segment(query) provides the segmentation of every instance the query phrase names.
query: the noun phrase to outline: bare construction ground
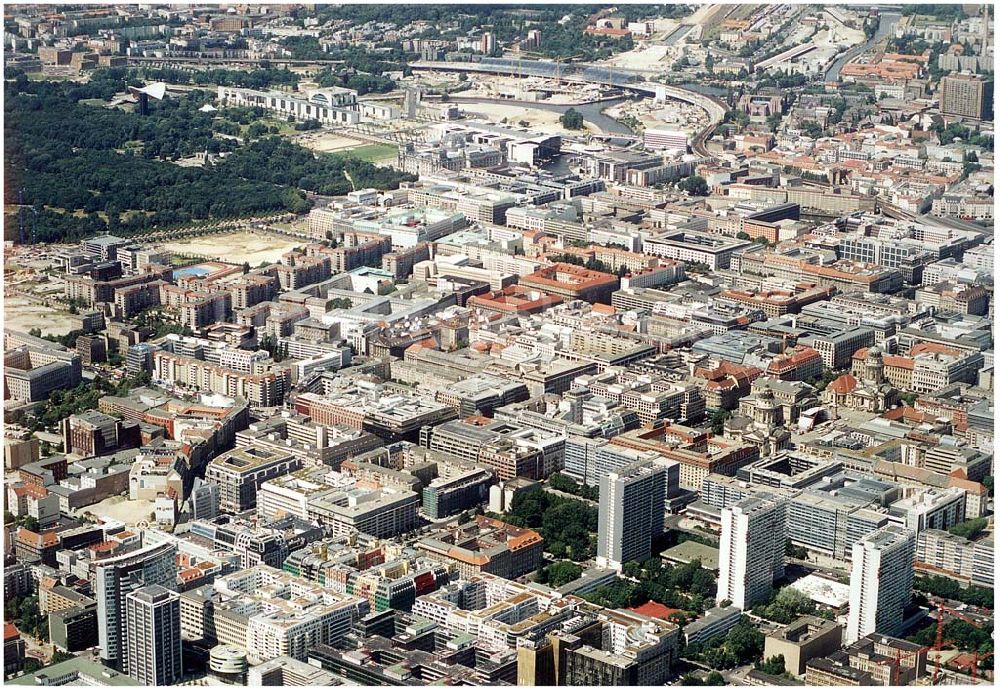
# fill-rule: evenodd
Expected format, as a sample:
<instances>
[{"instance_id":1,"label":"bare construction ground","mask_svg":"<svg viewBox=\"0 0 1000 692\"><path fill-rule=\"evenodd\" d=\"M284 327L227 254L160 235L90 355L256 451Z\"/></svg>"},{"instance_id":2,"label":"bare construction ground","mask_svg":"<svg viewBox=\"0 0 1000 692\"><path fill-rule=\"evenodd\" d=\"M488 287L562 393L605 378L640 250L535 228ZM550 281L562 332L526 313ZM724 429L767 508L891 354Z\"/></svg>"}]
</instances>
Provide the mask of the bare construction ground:
<instances>
[{"instance_id":1,"label":"bare construction ground","mask_svg":"<svg viewBox=\"0 0 1000 692\"><path fill-rule=\"evenodd\" d=\"M44 306L22 297L14 296L4 299L3 315L5 326L16 331L27 332L34 328L40 329L43 335L48 334L55 336L62 336L76 328L77 324L72 315L65 310Z\"/></svg>"},{"instance_id":2,"label":"bare construction ground","mask_svg":"<svg viewBox=\"0 0 1000 692\"><path fill-rule=\"evenodd\" d=\"M565 129L560 122L560 114L556 112L515 105L495 103L471 103L459 105L461 109L470 115L477 116L483 116L494 122L506 119L509 124L516 125L525 120L531 129L538 132L548 134L584 134L580 131L574 131ZM586 132L599 133L599 129L589 122L583 122Z\"/></svg>"},{"instance_id":3,"label":"bare construction ground","mask_svg":"<svg viewBox=\"0 0 1000 692\"><path fill-rule=\"evenodd\" d=\"M283 254L303 243L278 235L256 232L242 231L234 233L179 240L165 243L161 246L170 253L187 254L239 264L246 262L255 267L263 262L277 262Z\"/></svg>"},{"instance_id":4,"label":"bare construction ground","mask_svg":"<svg viewBox=\"0 0 1000 692\"><path fill-rule=\"evenodd\" d=\"M149 521L151 512L153 512L154 503L147 500L130 500L125 496L112 496L98 503L80 508L77 514L89 513L97 517L110 517L131 526L143 521Z\"/></svg>"}]
</instances>

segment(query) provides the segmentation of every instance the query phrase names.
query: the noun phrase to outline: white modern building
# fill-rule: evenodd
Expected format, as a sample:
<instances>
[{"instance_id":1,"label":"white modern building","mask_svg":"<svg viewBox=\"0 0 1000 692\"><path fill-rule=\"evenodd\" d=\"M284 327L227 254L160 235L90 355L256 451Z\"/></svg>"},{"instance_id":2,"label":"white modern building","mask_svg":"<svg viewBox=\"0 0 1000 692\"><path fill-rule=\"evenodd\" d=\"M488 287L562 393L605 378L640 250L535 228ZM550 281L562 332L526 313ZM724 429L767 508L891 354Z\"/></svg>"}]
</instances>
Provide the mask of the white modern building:
<instances>
[{"instance_id":1,"label":"white modern building","mask_svg":"<svg viewBox=\"0 0 1000 692\"><path fill-rule=\"evenodd\" d=\"M679 131L663 129L647 128L643 134L643 141L644 147L648 150L675 150L683 152L687 152L688 141L688 137L686 133Z\"/></svg>"},{"instance_id":2,"label":"white modern building","mask_svg":"<svg viewBox=\"0 0 1000 692\"><path fill-rule=\"evenodd\" d=\"M263 565L217 577L214 587L224 600L220 607L248 616L244 642L237 643L247 651L250 664L257 664L284 656L305 662L309 648L319 644L336 646L359 618L369 614L369 603L364 597L339 593L303 578Z\"/></svg>"},{"instance_id":3,"label":"white modern building","mask_svg":"<svg viewBox=\"0 0 1000 692\"><path fill-rule=\"evenodd\" d=\"M784 561L787 536L786 519L786 501L764 492L748 498L722 510L722 527L720 544L717 601L727 600L742 610L747 610L770 595L775 580L784 576Z\"/></svg>"},{"instance_id":4,"label":"white modern building","mask_svg":"<svg viewBox=\"0 0 1000 692\"><path fill-rule=\"evenodd\" d=\"M889 525L869 534L853 546L848 625L845 636L845 643L850 644L874 632L891 636L899 636L904 620L904 610L911 600L914 570L915 534L907 528Z\"/></svg>"},{"instance_id":5,"label":"white modern building","mask_svg":"<svg viewBox=\"0 0 1000 692\"><path fill-rule=\"evenodd\" d=\"M966 490L959 488L929 488L907 498L896 501L890 507L890 520L918 534L926 529L946 530L965 520Z\"/></svg>"},{"instance_id":6,"label":"white modern building","mask_svg":"<svg viewBox=\"0 0 1000 692\"><path fill-rule=\"evenodd\" d=\"M650 557L652 540L663 533L667 496L667 465L653 461L647 461L633 464L602 477L600 483L600 499L597 556L596 561L598 566L620 570L623 565L631 561L640 562Z\"/></svg>"},{"instance_id":7,"label":"white modern building","mask_svg":"<svg viewBox=\"0 0 1000 692\"><path fill-rule=\"evenodd\" d=\"M243 88L219 86L218 91L218 100L220 104L244 107L258 107L303 121L314 120L326 125L336 124L343 125L357 124L360 120L360 115L356 91L340 88L330 88L311 90L303 94L294 94L278 91L261 91Z\"/></svg>"}]
</instances>

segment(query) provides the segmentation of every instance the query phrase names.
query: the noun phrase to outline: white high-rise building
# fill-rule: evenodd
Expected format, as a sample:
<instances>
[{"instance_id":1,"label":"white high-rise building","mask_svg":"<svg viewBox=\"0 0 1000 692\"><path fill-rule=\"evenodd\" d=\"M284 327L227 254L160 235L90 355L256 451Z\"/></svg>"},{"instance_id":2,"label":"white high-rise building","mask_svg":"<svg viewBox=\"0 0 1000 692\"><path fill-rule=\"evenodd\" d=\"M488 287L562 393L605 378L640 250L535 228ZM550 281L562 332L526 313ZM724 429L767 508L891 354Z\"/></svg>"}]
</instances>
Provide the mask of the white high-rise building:
<instances>
[{"instance_id":1,"label":"white high-rise building","mask_svg":"<svg viewBox=\"0 0 1000 692\"><path fill-rule=\"evenodd\" d=\"M599 566L619 569L630 561L642 561L650 557L652 541L663 533L668 489L669 465L653 461L646 461L632 464L607 475L600 480L600 499L597 556L596 561Z\"/></svg>"},{"instance_id":2,"label":"white high-rise building","mask_svg":"<svg viewBox=\"0 0 1000 692\"><path fill-rule=\"evenodd\" d=\"M913 564L916 542L914 532L904 527L888 525L869 534L853 545L848 625L845 635L845 642L850 644L872 633L896 636L901 633L904 611L911 601L914 571Z\"/></svg>"},{"instance_id":3,"label":"white high-rise building","mask_svg":"<svg viewBox=\"0 0 1000 692\"><path fill-rule=\"evenodd\" d=\"M183 677L181 641L180 598L178 594L161 586L154 585L137 589L126 597L126 627L128 642L125 672L144 686L155 686L172 685Z\"/></svg>"},{"instance_id":4,"label":"white high-rise building","mask_svg":"<svg viewBox=\"0 0 1000 692\"><path fill-rule=\"evenodd\" d=\"M759 493L722 510L722 527L720 547L717 601L729 600L733 605L745 611L769 596L775 580L784 576L784 561L787 536L785 500L766 493Z\"/></svg>"},{"instance_id":5,"label":"white high-rise building","mask_svg":"<svg viewBox=\"0 0 1000 692\"><path fill-rule=\"evenodd\" d=\"M126 597L135 590L145 586L157 585L173 589L177 584L176 547L173 543L163 543L92 563L95 576L95 596L97 600L98 634L101 658L111 667L122 670L127 658L127 651L130 641L125 635L125 619Z\"/></svg>"}]
</instances>

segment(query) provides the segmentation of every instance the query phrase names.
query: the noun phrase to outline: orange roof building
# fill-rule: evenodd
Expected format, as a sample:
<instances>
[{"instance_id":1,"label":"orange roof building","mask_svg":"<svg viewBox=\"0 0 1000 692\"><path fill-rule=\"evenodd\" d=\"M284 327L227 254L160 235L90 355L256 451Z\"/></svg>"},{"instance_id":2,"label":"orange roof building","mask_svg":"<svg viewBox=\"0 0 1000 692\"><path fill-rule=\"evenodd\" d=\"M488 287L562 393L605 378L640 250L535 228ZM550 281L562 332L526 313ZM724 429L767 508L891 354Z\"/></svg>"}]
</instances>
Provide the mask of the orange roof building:
<instances>
[{"instance_id":1,"label":"orange roof building","mask_svg":"<svg viewBox=\"0 0 1000 692\"><path fill-rule=\"evenodd\" d=\"M629 608L628 610L645 616L658 618L666 620L674 614L684 612L680 609L672 608L651 600L640 606Z\"/></svg>"},{"instance_id":2,"label":"orange roof building","mask_svg":"<svg viewBox=\"0 0 1000 692\"><path fill-rule=\"evenodd\" d=\"M788 350L783 354L776 357L769 363L766 371L768 375L786 381L796 381L809 380L822 374L823 364L822 355L815 349L806 345Z\"/></svg>"},{"instance_id":3,"label":"orange roof building","mask_svg":"<svg viewBox=\"0 0 1000 692\"><path fill-rule=\"evenodd\" d=\"M844 65L841 71L841 77L886 81L896 81L916 79L920 73L920 66L911 62L884 60L877 63L851 63Z\"/></svg>"},{"instance_id":4,"label":"orange roof building","mask_svg":"<svg viewBox=\"0 0 1000 692\"><path fill-rule=\"evenodd\" d=\"M619 288L619 278L615 275L588 269L577 265L565 263L556 263L549 266L541 268L535 272L521 277L518 282L520 286L530 289L534 289L569 300L584 300L588 302L610 304L612 292Z\"/></svg>"},{"instance_id":5,"label":"orange roof building","mask_svg":"<svg viewBox=\"0 0 1000 692\"><path fill-rule=\"evenodd\" d=\"M9 622L5 622L4 627L4 641L6 642L10 640L20 638L20 632L14 624Z\"/></svg>"},{"instance_id":6,"label":"orange roof building","mask_svg":"<svg viewBox=\"0 0 1000 692\"><path fill-rule=\"evenodd\" d=\"M482 572L510 579L514 579L537 569L541 561L543 542L541 535L536 531L515 526L483 516L477 516L471 521L456 527L445 528L418 541L417 547L432 555L456 566L462 578L470 578Z\"/></svg>"},{"instance_id":7,"label":"orange roof building","mask_svg":"<svg viewBox=\"0 0 1000 692\"><path fill-rule=\"evenodd\" d=\"M516 285L506 286L501 290L473 296L468 301L467 306L506 315L530 315L543 311L548 308L563 303L562 298L537 290L532 290Z\"/></svg>"}]
</instances>

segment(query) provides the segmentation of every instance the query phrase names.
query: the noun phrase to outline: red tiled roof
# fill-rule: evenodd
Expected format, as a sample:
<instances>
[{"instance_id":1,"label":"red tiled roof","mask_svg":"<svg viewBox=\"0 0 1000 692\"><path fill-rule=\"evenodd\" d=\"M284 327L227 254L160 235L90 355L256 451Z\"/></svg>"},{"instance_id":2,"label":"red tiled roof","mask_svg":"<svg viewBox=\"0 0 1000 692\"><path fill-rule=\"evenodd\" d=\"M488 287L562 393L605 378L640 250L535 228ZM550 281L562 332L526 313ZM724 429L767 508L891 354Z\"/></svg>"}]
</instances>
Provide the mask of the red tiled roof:
<instances>
[{"instance_id":1,"label":"red tiled roof","mask_svg":"<svg viewBox=\"0 0 1000 692\"><path fill-rule=\"evenodd\" d=\"M848 374L844 374L834 380L830 385L833 391L838 394L846 394L852 391L856 388L858 383L856 378L852 375Z\"/></svg>"},{"instance_id":2,"label":"red tiled roof","mask_svg":"<svg viewBox=\"0 0 1000 692\"><path fill-rule=\"evenodd\" d=\"M949 347L945 345L928 342L920 342L912 346L910 350L911 357L924 353L935 353L958 356L962 353L957 349Z\"/></svg>"},{"instance_id":3,"label":"red tiled roof","mask_svg":"<svg viewBox=\"0 0 1000 692\"><path fill-rule=\"evenodd\" d=\"M16 538L24 543L31 544L39 548L55 546L59 544L59 539L57 535L54 531L49 531L42 533L33 532L23 527L19 527L17 531Z\"/></svg>"},{"instance_id":4,"label":"red tiled roof","mask_svg":"<svg viewBox=\"0 0 1000 692\"><path fill-rule=\"evenodd\" d=\"M20 634L16 626L12 623L6 622L4 625L4 639L5 641L16 638L20 636Z\"/></svg>"},{"instance_id":5,"label":"red tiled roof","mask_svg":"<svg viewBox=\"0 0 1000 692\"><path fill-rule=\"evenodd\" d=\"M630 608L631 611L645 616L666 619L675 613L682 612L681 609L671 608L652 600L641 606Z\"/></svg>"},{"instance_id":6,"label":"red tiled roof","mask_svg":"<svg viewBox=\"0 0 1000 692\"><path fill-rule=\"evenodd\" d=\"M90 550L97 552L102 552L106 551L111 550L119 546L119 542L116 540L109 540L91 544L89 547Z\"/></svg>"},{"instance_id":7,"label":"red tiled roof","mask_svg":"<svg viewBox=\"0 0 1000 692\"><path fill-rule=\"evenodd\" d=\"M202 569L192 568L190 569L182 570L179 574L180 579L185 583L192 581L203 576Z\"/></svg>"}]
</instances>

